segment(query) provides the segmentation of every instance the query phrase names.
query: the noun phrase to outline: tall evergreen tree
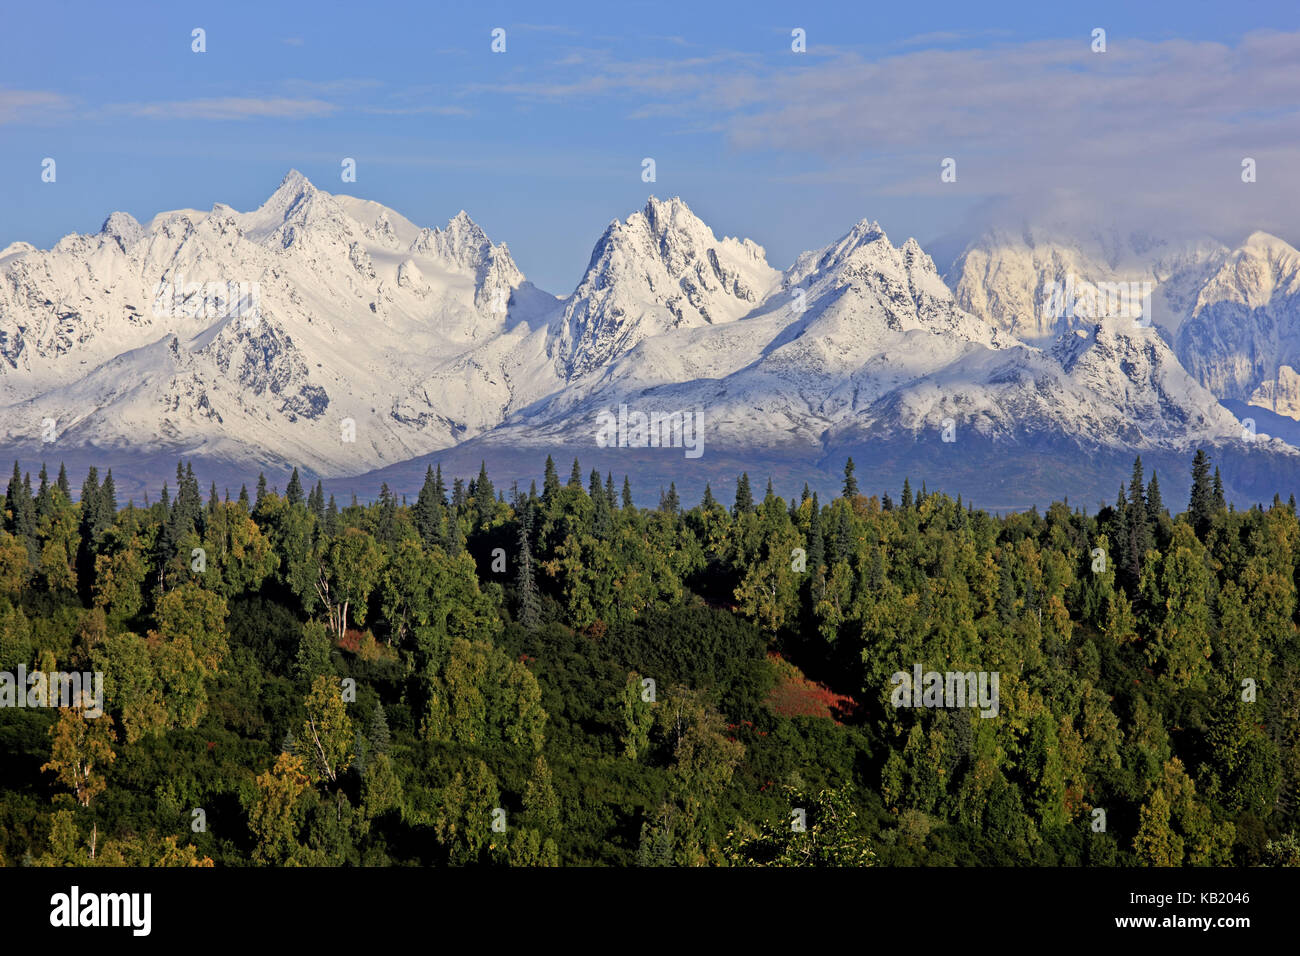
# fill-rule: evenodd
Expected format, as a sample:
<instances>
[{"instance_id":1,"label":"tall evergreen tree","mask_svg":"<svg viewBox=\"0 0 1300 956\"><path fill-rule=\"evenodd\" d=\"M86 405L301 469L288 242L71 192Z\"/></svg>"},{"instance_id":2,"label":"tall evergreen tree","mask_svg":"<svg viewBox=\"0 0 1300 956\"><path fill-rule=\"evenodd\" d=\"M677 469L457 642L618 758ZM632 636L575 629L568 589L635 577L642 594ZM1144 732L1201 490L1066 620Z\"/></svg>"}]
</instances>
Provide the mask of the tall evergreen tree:
<instances>
[{"instance_id":1,"label":"tall evergreen tree","mask_svg":"<svg viewBox=\"0 0 1300 956\"><path fill-rule=\"evenodd\" d=\"M544 503L549 504L554 501L560 489L558 474L552 457L548 454L545 466L542 497Z\"/></svg>"},{"instance_id":2,"label":"tall evergreen tree","mask_svg":"<svg viewBox=\"0 0 1300 956\"><path fill-rule=\"evenodd\" d=\"M1164 507L1156 473L1154 469L1146 490L1146 495L1148 519L1152 529L1157 527L1160 519L1164 512Z\"/></svg>"},{"instance_id":3,"label":"tall evergreen tree","mask_svg":"<svg viewBox=\"0 0 1300 956\"><path fill-rule=\"evenodd\" d=\"M634 501L629 479L625 474L622 490L622 507L626 512L634 509Z\"/></svg>"},{"instance_id":4,"label":"tall evergreen tree","mask_svg":"<svg viewBox=\"0 0 1300 956\"><path fill-rule=\"evenodd\" d=\"M1129 487L1127 505L1125 516L1125 534L1127 541L1125 552L1126 563L1125 570L1134 587L1140 579L1142 566L1146 552L1153 546L1149 524L1148 504L1144 496L1143 470L1140 455L1135 461Z\"/></svg>"},{"instance_id":5,"label":"tall evergreen tree","mask_svg":"<svg viewBox=\"0 0 1300 956\"><path fill-rule=\"evenodd\" d=\"M371 752L377 754L383 754L388 752L391 738L389 726L382 703L377 703L375 710L370 721L366 736Z\"/></svg>"},{"instance_id":6,"label":"tall evergreen tree","mask_svg":"<svg viewBox=\"0 0 1300 956\"><path fill-rule=\"evenodd\" d=\"M855 475L855 465L851 456L846 461L844 471L844 478L842 495L846 498L852 498L857 496L859 492L858 484Z\"/></svg>"},{"instance_id":7,"label":"tall evergreen tree","mask_svg":"<svg viewBox=\"0 0 1300 956\"><path fill-rule=\"evenodd\" d=\"M28 549L30 559L34 559L36 553L37 539L36 510L34 501L30 492L30 477L23 479L19 464L16 460L14 470L7 489L5 506L8 517L6 523L7 529L23 540Z\"/></svg>"},{"instance_id":8,"label":"tall evergreen tree","mask_svg":"<svg viewBox=\"0 0 1300 956\"><path fill-rule=\"evenodd\" d=\"M322 481L318 479L308 498L308 508L316 518L318 523L323 521L325 512L325 498Z\"/></svg>"},{"instance_id":9,"label":"tall evergreen tree","mask_svg":"<svg viewBox=\"0 0 1300 956\"><path fill-rule=\"evenodd\" d=\"M90 466L81 489L80 502L80 515L81 537L93 549L97 543L99 535L105 526L101 512L100 486L97 467Z\"/></svg>"},{"instance_id":10,"label":"tall evergreen tree","mask_svg":"<svg viewBox=\"0 0 1300 956\"><path fill-rule=\"evenodd\" d=\"M853 522L851 509L844 507L834 508L834 512L837 516L835 532L835 558L837 563L850 560L854 554L853 531Z\"/></svg>"},{"instance_id":11,"label":"tall evergreen tree","mask_svg":"<svg viewBox=\"0 0 1300 956\"><path fill-rule=\"evenodd\" d=\"M444 507L443 499L438 487L439 476L435 476L432 466L427 466L425 478L413 511L413 522L425 548L430 549L438 543L441 532Z\"/></svg>"},{"instance_id":12,"label":"tall evergreen tree","mask_svg":"<svg viewBox=\"0 0 1300 956\"><path fill-rule=\"evenodd\" d=\"M540 619L540 599L533 573L531 550L525 525L521 522L519 528L516 565L516 587L518 606L518 620L521 626L530 631L537 629Z\"/></svg>"},{"instance_id":13,"label":"tall evergreen tree","mask_svg":"<svg viewBox=\"0 0 1300 956\"><path fill-rule=\"evenodd\" d=\"M43 519L53 512L53 490L49 482L47 468L43 462L39 476L40 480L35 503L35 514L38 527Z\"/></svg>"},{"instance_id":14,"label":"tall evergreen tree","mask_svg":"<svg viewBox=\"0 0 1300 956\"><path fill-rule=\"evenodd\" d=\"M717 503L712 493L710 484L706 482L706 486L701 503L701 511L710 512L717 508Z\"/></svg>"},{"instance_id":15,"label":"tall evergreen tree","mask_svg":"<svg viewBox=\"0 0 1300 956\"><path fill-rule=\"evenodd\" d=\"M256 499L254 503L254 511L262 503L266 496L268 491L268 486L264 474L259 472L256 488Z\"/></svg>"},{"instance_id":16,"label":"tall evergreen tree","mask_svg":"<svg viewBox=\"0 0 1300 956\"><path fill-rule=\"evenodd\" d=\"M1210 474L1210 465L1208 457L1203 449L1198 449L1193 459L1192 472L1192 485L1188 509L1190 522L1198 535L1203 537L1212 520L1214 511L1213 489Z\"/></svg>"},{"instance_id":17,"label":"tall evergreen tree","mask_svg":"<svg viewBox=\"0 0 1300 956\"><path fill-rule=\"evenodd\" d=\"M572 489L581 489L582 485L581 469L578 459L574 458L572 468L568 483L568 487Z\"/></svg>"},{"instance_id":18,"label":"tall evergreen tree","mask_svg":"<svg viewBox=\"0 0 1300 956\"><path fill-rule=\"evenodd\" d=\"M116 497L115 486L111 468L109 468L100 491L100 500L101 518L110 525L116 516L118 505Z\"/></svg>"},{"instance_id":19,"label":"tall evergreen tree","mask_svg":"<svg viewBox=\"0 0 1300 956\"><path fill-rule=\"evenodd\" d=\"M821 525L820 507L817 494L813 492L809 531L809 543L807 553L807 567L815 579L818 577L820 570L825 563L824 540ZM815 598L820 599L820 594L816 594Z\"/></svg>"},{"instance_id":20,"label":"tall evergreen tree","mask_svg":"<svg viewBox=\"0 0 1300 956\"><path fill-rule=\"evenodd\" d=\"M286 498L289 505L294 506L304 502L304 497L303 488L297 467L294 467L286 490Z\"/></svg>"},{"instance_id":21,"label":"tall evergreen tree","mask_svg":"<svg viewBox=\"0 0 1300 956\"><path fill-rule=\"evenodd\" d=\"M736 517L754 511L754 505L750 482L747 472L743 472L738 481L732 515Z\"/></svg>"},{"instance_id":22,"label":"tall evergreen tree","mask_svg":"<svg viewBox=\"0 0 1300 956\"><path fill-rule=\"evenodd\" d=\"M69 481L64 464L61 462L56 485L63 494L67 500L71 501L71 494Z\"/></svg>"},{"instance_id":23,"label":"tall evergreen tree","mask_svg":"<svg viewBox=\"0 0 1300 956\"><path fill-rule=\"evenodd\" d=\"M482 460L479 475L476 482L474 494L477 526L482 527L488 526L495 514L496 508L496 492L487 472L485 460Z\"/></svg>"},{"instance_id":24,"label":"tall evergreen tree","mask_svg":"<svg viewBox=\"0 0 1300 956\"><path fill-rule=\"evenodd\" d=\"M912 509L913 504L912 492L909 479L905 476L901 498L901 507L904 511Z\"/></svg>"},{"instance_id":25,"label":"tall evergreen tree","mask_svg":"<svg viewBox=\"0 0 1300 956\"><path fill-rule=\"evenodd\" d=\"M1214 472L1212 487L1212 506L1214 515L1220 514L1227 510L1224 489L1219 469L1216 465Z\"/></svg>"}]
</instances>

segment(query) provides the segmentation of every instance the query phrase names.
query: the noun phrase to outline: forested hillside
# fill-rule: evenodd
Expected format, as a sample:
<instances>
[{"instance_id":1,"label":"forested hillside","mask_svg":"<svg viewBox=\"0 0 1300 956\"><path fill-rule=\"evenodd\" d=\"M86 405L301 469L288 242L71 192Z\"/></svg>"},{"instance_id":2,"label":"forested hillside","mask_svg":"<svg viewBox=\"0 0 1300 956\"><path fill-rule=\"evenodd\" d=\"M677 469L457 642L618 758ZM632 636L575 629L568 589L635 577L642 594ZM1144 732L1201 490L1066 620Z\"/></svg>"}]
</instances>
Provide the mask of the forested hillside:
<instances>
[{"instance_id":1,"label":"forested hillside","mask_svg":"<svg viewBox=\"0 0 1300 956\"><path fill-rule=\"evenodd\" d=\"M1118 500L1092 514L1062 501L1044 512L990 515L922 485L869 496L870 468L846 465L843 495L830 502L804 491L787 501L746 474L688 509L670 486L654 511L634 506L629 479L573 469L566 482L549 460L542 489L497 488L484 470L468 484L431 470L417 501L338 502L293 477L286 489L203 490L188 467L152 501L119 504L110 474L85 476L75 503L67 474L11 477L0 538L0 672L101 672L105 711L21 705L0 699L0 862L9 865L1111 865L1300 864L1300 656L1296 624L1300 537L1294 499L1241 511L1226 507L1210 462L1198 453L1189 505L1162 502L1156 475L1117 476ZM894 674L914 670L998 674L1000 701L995 716L970 707L896 707Z\"/></svg>"}]
</instances>

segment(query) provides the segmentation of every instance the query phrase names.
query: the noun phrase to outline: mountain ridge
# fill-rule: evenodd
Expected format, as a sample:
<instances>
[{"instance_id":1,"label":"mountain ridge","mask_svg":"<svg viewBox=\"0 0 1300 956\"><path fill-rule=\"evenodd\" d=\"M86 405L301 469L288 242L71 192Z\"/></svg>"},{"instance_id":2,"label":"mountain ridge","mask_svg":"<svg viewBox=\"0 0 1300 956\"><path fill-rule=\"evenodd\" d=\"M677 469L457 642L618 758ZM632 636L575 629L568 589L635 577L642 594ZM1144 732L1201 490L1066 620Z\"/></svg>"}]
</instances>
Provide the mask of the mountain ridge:
<instances>
[{"instance_id":1,"label":"mountain ridge","mask_svg":"<svg viewBox=\"0 0 1300 956\"><path fill-rule=\"evenodd\" d=\"M493 242L463 209L443 227L421 227L378 202L324 192L292 169L259 208L242 214L228 206L158 213L146 225L115 211L96 234L65 236L48 251L15 242L0 257L0 448L38 454L52 420L56 447L137 449L142 460L197 456L228 470L301 468L323 477L374 474L468 445L501 454L545 447L593 448L599 413L625 405L668 415L701 412L708 449L813 460L838 447L907 444L977 442L992 458L1035 454L1034 443L1082 449L1179 454L1198 444L1295 467L1300 455L1282 440L1248 431L1217 399L1261 398L1261 383L1248 380L1229 395L1205 387L1223 365L1184 360L1181 351L1219 342L1238 306L1256 315L1255 340L1300 307L1300 255L1276 237L1256 232L1238 251L1203 243L1172 245L1139 239L1035 252L1032 236L976 240L944 277L914 237L895 247L877 222L862 218L840 237L777 271L754 240L718 236L678 197L656 199L604 230L575 289L563 298L535 288L502 242ZM1167 301L1195 301L1186 325L1083 314L1047 328L1034 303L1045 285L1078 267L1086 281L1106 281L1141 261ZM1275 369L1269 401L1285 406L1300 388ZM1294 359L1288 337L1273 354L1278 368ZM1191 297L1189 275L1208 274Z\"/></svg>"}]
</instances>

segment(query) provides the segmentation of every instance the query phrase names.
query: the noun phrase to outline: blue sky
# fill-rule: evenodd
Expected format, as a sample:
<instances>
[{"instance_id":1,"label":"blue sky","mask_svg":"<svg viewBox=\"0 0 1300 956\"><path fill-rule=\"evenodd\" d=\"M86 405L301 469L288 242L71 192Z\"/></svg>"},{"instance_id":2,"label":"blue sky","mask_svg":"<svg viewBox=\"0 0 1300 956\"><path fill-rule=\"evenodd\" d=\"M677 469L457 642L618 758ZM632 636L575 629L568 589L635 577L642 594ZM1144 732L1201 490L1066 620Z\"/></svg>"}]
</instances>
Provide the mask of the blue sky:
<instances>
[{"instance_id":1,"label":"blue sky","mask_svg":"<svg viewBox=\"0 0 1300 956\"><path fill-rule=\"evenodd\" d=\"M896 244L913 234L935 252L993 221L1100 222L1155 232L1208 232L1230 242L1259 227L1299 242L1300 27L1295 3L1008 3L991 12L982 4L936 2L821 6L780 3L283 4L263 3L10 4L0 18L0 247L21 238L45 248L70 231L93 231L116 208L145 220L165 208L256 207L293 166L322 188L378 199L422 225L440 225L463 207L497 240L506 240L525 274L554 293L572 290L604 225L639 208L648 194L681 196L720 234L749 236L767 247L772 264L784 268L799 251L829 243L862 217L879 220ZM1246 187L1238 174L1241 157L1256 158L1259 179ZM357 159L357 183L340 183L341 158ZM957 158L957 182L939 183L939 163ZM56 158L57 182L40 182L44 157ZM790 51L794 27L806 30L808 53ZM207 53L190 51L194 27L206 29ZM490 32L506 29L506 53L492 54ZM1105 55L1090 50L1095 27L1107 30ZM641 180L642 158L656 159L656 183Z\"/></svg>"}]
</instances>

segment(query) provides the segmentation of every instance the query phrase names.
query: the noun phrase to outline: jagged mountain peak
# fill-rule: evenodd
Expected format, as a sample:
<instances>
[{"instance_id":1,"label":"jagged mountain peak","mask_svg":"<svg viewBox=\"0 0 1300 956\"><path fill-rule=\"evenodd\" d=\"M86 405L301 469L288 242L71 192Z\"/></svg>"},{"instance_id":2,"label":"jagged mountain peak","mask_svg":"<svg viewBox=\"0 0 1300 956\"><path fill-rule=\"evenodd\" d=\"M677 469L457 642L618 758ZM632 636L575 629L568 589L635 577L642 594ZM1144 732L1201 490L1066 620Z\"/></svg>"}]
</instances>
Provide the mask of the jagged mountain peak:
<instances>
[{"instance_id":1,"label":"jagged mountain peak","mask_svg":"<svg viewBox=\"0 0 1300 956\"><path fill-rule=\"evenodd\" d=\"M693 328L735 321L756 308L779 281L779 273L767 264L764 249L749 239L719 238L678 196L664 201L651 195L645 207L622 221L613 220L595 245L588 268L551 331L547 347L559 373L568 379L604 366L644 340L680 328Z\"/></svg>"},{"instance_id":2,"label":"jagged mountain peak","mask_svg":"<svg viewBox=\"0 0 1300 956\"><path fill-rule=\"evenodd\" d=\"M295 168L290 168L277 187L270 198L283 197L295 197L307 193L315 192L316 188L307 177Z\"/></svg>"},{"instance_id":3,"label":"jagged mountain peak","mask_svg":"<svg viewBox=\"0 0 1300 956\"><path fill-rule=\"evenodd\" d=\"M1297 250L1284 240L1270 233L1260 230L1256 230L1249 235L1242 245L1239 251L1271 256L1280 255L1297 256Z\"/></svg>"},{"instance_id":4,"label":"jagged mountain peak","mask_svg":"<svg viewBox=\"0 0 1300 956\"><path fill-rule=\"evenodd\" d=\"M0 252L0 411L12 412L0 440L30 440L32 422L47 417L77 426L60 432L78 441L227 452L280 463L291 458L325 472L352 473L493 435L511 443L570 429L575 441L586 440L589 410L627 398L667 408L706 407L719 446L823 448L838 433L868 439L925 432L950 418L1000 441L1052 434L1095 445L1174 448L1191 439L1231 440L1236 421L1186 375L1157 329L1088 320L1051 346L1026 344L962 308L915 237L894 246L877 220L862 218L826 246L801 255L784 275L768 265L762 245L716 234L680 197L657 198L610 224L595 244L586 273L568 298L556 299L525 283L504 242L497 243L462 209L441 228L421 228L379 202L323 192L293 169L259 208L242 214L225 205L161 214L144 227L125 213L110 215L97 236L71 236L35 257L20 243ZM1225 303L1198 346L1218 348L1245 313L1258 320L1251 342L1287 322L1293 249L1272 235L1252 235L1231 259L1191 256L1221 272ZM1110 266L1081 252L1091 240L1031 248L1014 233L1007 242L1029 255L988 263L990 277L1015 262L1027 268L1012 278L1038 280ZM1300 351L1288 369L1264 368L1273 408L1300 395ZM1243 312L1231 289L1268 287L1268 308ZM350 418L357 426L357 445L339 445L339 423ZM1130 246L1176 252L1183 247L1136 240ZM259 298L253 315L238 309L250 293ZM1022 292L1036 303L1043 289L1031 281Z\"/></svg>"},{"instance_id":5,"label":"jagged mountain peak","mask_svg":"<svg viewBox=\"0 0 1300 956\"><path fill-rule=\"evenodd\" d=\"M143 232L143 228L137 220L129 214L121 211L117 211L110 214L105 220L100 229L100 234L107 235L136 238Z\"/></svg>"},{"instance_id":6,"label":"jagged mountain peak","mask_svg":"<svg viewBox=\"0 0 1300 956\"><path fill-rule=\"evenodd\" d=\"M442 248L450 255L458 259L474 256L480 257L492 249L493 245L486 232L462 209L448 221L447 225L441 232L443 239Z\"/></svg>"}]
</instances>

